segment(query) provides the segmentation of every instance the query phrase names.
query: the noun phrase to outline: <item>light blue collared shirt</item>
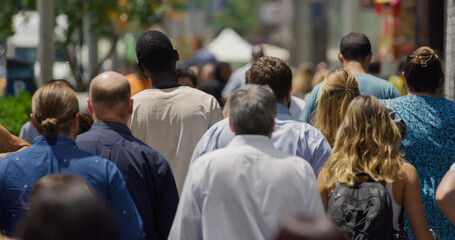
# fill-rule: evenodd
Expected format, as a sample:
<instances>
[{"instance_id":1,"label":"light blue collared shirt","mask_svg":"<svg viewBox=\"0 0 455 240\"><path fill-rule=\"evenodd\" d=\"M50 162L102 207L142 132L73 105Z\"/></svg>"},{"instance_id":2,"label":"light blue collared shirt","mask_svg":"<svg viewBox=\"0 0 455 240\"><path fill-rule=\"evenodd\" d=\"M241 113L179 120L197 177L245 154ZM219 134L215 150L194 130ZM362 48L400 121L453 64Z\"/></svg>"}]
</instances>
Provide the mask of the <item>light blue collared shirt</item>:
<instances>
[{"instance_id":1,"label":"light blue collared shirt","mask_svg":"<svg viewBox=\"0 0 455 240\"><path fill-rule=\"evenodd\" d=\"M324 210L314 174L309 164L303 159L275 149L269 137L258 135L238 135L224 148L209 153L203 156L190 166L174 221L169 236L168 240L195 239L252 239L259 240L272 239L278 230L280 221L285 217L295 214L306 216L315 216L324 215Z\"/></svg>"},{"instance_id":2,"label":"light blue collared shirt","mask_svg":"<svg viewBox=\"0 0 455 240\"><path fill-rule=\"evenodd\" d=\"M308 161L317 175L331 154L331 148L326 139L320 131L310 125L299 120L291 116L288 108L281 104L277 103L277 115L275 121L275 128L271 138L275 148L288 153L292 155L301 157ZM199 157L207 153L217 149L226 147L235 136L231 130L229 124L229 119L226 118L212 126L202 137L198 143L193 153L190 165Z\"/></svg>"}]
</instances>

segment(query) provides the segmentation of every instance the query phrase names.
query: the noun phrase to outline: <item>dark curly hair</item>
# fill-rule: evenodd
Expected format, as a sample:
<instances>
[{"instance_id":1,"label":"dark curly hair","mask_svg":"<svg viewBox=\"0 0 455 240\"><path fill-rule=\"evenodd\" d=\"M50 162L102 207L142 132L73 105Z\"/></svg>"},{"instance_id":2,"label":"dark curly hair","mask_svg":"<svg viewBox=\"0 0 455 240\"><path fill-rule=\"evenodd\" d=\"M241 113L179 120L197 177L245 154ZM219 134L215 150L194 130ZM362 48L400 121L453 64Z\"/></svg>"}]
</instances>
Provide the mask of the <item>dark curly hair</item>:
<instances>
[{"instance_id":1,"label":"dark curly hair","mask_svg":"<svg viewBox=\"0 0 455 240\"><path fill-rule=\"evenodd\" d=\"M148 70L156 70L160 71L165 70L171 67L175 56L175 50L172 45L172 44L167 36L159 31L152 30L143 33L138 40L136 44L136 53L139 64L143 67Z\"/></svg>"}]
</instances>

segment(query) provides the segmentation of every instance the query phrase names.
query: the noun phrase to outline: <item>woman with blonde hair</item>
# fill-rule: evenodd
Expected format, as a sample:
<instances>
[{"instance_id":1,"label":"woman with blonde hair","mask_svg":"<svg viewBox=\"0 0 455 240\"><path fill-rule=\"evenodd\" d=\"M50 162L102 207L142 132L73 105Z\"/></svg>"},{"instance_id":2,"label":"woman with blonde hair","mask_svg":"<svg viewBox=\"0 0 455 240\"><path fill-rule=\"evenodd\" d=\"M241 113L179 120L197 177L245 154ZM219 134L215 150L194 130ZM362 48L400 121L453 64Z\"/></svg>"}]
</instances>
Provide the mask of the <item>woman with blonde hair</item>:
<instances>
[{"instance_id":1,"label":"woman with blonde hair","mask_svg":"<svg viewBox=\"0 0 455 240\"><path fill-rule=\"evenodd\" d=\"M416 170L413 166L403 160L399 149L400 147L401 137L398 129L394 123L385 107L373 96L359 96L352 101L347 110L344 119L337 132L332 155L328 160L318 177L318 186L324 206L328 207L329 193L335 188L336 183L345 184L351 187L358 183L368 180L385 183L385 187L390 197L393 211L393 229L400 229L399 217L402 209L404 209L416 239L433 239L433 235L427 224L421 200L419 181ZM365 179L361 174L366 174L369 178Z\"/></svg>"},{"instance_id":2,"label":"woman with blonde hair","mask_svg":"<svg viewBox=\"0 0 455 240\"><path fill-rule=\"evenodd\" d=\"M348 70L343 68L332 70L325 78L319 91L317 100L318 106L310 123L316 128L321 131L328 141L331 146L333 147L335 139L335 135L338 128L343 120L346 110L348 107L350 102L356 97L360 95L358 87L358 82L355 76Z\"/></svg>"}]
</instances>

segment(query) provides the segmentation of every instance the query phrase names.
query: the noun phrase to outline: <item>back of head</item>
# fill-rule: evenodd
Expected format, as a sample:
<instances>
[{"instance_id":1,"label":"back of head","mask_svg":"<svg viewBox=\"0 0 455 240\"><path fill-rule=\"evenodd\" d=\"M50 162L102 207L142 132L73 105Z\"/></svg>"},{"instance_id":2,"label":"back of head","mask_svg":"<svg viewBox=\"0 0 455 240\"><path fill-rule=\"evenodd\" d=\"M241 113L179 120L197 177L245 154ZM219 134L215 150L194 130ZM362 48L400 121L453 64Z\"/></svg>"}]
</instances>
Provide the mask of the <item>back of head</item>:
<instances>
[{"instance_id":1,"label":"back of head","mask_svg":"<svg viewBox=\"0 0 455 240\"><path fill-rule=\"evenodd\" d=\"M274 118L276 114L276 100L271 89L267 86L264 86L252 84L248 84L236 90L231 96L229 102L229 116L236 135L251 134L269 136L271 130L274 123Z\"/></svg>"},{"instance_id":2,"label":"back of head","mask_svg":"<svg viewBox=\"0 0 455 240\"><path fill-rule=\"evenodd\" d=\"M246 74L246 83L251 84L268 85L273 91L277 100L280 101L284 99L288 96L292 83L292 72L290 68L284 61L280 59L275 57L267 56L258 59L251 67Z\"/></svg>"},{"instance_id":3,"label":"back of head","mask_svg":"<svg viewBox=\"0 0 455 240\"><path fill-rule=\"evenodd\" d=\"M100 74L93 79L90 85L90 100L93 107L94 112L98 119L102 117L107 113L111 114L112 113L117 115L122 118L128 115L128 108L131 96L130 87L129 83L125 77L118 73L109 71Z\"/></svg>"},{"instance_id":4,"label":"back of head","mask_svg":"<svg viewBox=\"0 0 455 240\"><path fill-rule=\"evenodd\" d=\"M403 69L407 87L413 92L420 92L437 93L442 87L444 83L444 76L442 66L443 65L441 60L434 50L428 47L420 47L415 51L408 56L404 65Z\"/></svg>"},{"instance_id":5,"label":"back of head","mask_svg":"<svg viewBox=\"0 0 455 240\"><path fill-rule=\"evenodd\" d=\"M397 173L403 170L403 164L400 152L401 136L395 124L391 118L386 108L382 105L378 99L373 96L357 96L350 104L346 112L344 119L337 132L332 155L328 160L324 168L328 173L329 179L328 184L334 184L336 180L351 186L355 183L355 174L363 172L368 174L376 181L380 181L393 182Z\"/></svg>"},{"instance_id":6,"label":"back of head","mask_svg":"<svg viewBox=\"0 0 455 240\"><path fill-rule=\"evenodd\" d=\"M32 109L37 130L41 135L54 136L60 131L66 133L70 132L70 127L73 119L79 110L77 98L75 92L68 86L57 81L53 81L45 84L36 91L32 99Z\"/></svg>"},{"instance_id":7,"label":"back of head","mask_svg":"<svg viewBox=\"0 0 455 240\"><path fill-rule=\"evenodd\" d=\"M351 32L342 38L340 45L340 52L343 56L344 60L351 61L363 62L366 58L371 52L371 45L368 37L361 33Z\"/></svg>"},{"instance_id":8,"label":"back of head","mask_svg":"<svg viewBox=\"0 0 455 240\"><path fill-rule=\"evenodd\" d=\"M283 224L275 240L346 240L348 239L346 235L342 233L330 219L324 216L307 217L299 216L294 216L288 218Z\"/></svg>"},{"instance_id":9,"label":"back of head","mask_svg":"<svg viewBox=\"0 0 455 240\"><path fill-rule=\"evenodd\" d=\"M358 82L355 76L347 69L341 68L334 70L328 74L324 80L318 93L318 100L317 98L318 106L314 116L311 121L312 125L322 132L332 147L334 143L336 132L344 118L347 109L351 101L356 97L360 95L360 92L358 88Z\"/></svg>"},{"instance_id":10,"label":"back of head","mask_svg":"<svg viewBox=\"0 0 455 240\"><path fill-rule=\"evenodd\" d=\"M22 240L56 240L60 239L75 240L100 240L117 239L115 231L115 226L111 214L103 201L91 192L84 180L70 175L60 174L52 174L44 177L37 182L33 188L28 211L21 230Z\"/></svg>"},{"instance_id":11,"label":"back of head","mask_svg":"<svg viewBox=\"0 0 455 240\"><path fill-rule=\"evenodd\" d=\"M168 70L174 65L175 57L175 51L168 37L164 34L158 31L153 30L143 33L137 41L136 46L136 53L138 62L141 66L147 70L152 71L161 71Z\"/></svg>"}]
</instances>

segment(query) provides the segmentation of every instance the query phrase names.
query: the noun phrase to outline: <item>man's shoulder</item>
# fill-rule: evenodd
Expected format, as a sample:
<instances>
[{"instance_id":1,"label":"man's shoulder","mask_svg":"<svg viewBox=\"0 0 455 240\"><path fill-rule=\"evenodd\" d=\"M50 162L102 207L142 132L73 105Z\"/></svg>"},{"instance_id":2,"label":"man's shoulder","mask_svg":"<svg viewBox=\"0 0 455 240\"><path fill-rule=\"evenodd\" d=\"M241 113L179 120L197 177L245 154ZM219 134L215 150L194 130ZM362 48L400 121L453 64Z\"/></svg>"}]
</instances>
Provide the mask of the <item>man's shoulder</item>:
<instances>
[{"instance_id":1,"label":"man's shoulder","mask_svg":"<svg viewBox=\"0 0 455 240\"><path fill-rule=\"evenodd\" d=\"M366 74L357 74L355 75L359 83L359 85L366 84L367 84L371 87L387 88L391 87L395 87L394 85L386 80L375 76L370 74L364 73Z\"/></svg>"},{"instance_id":2,"label":"man's shoulder","mask_svg":"<svg viewBox=\"0 0 455 240\"><path fill-rule=\"evenodd\" d=\"M130 134L126 134L120 131L112 129L91 129L85 133L78 135L76 141L78 145L97 147L105 144L110 145L125 152L136 153L156 156L160 153L139 139ZM109 142L105 141L106 137L108 138ZM80 147L83 149L85 147Z\"/></svg>"}]
</instances>

